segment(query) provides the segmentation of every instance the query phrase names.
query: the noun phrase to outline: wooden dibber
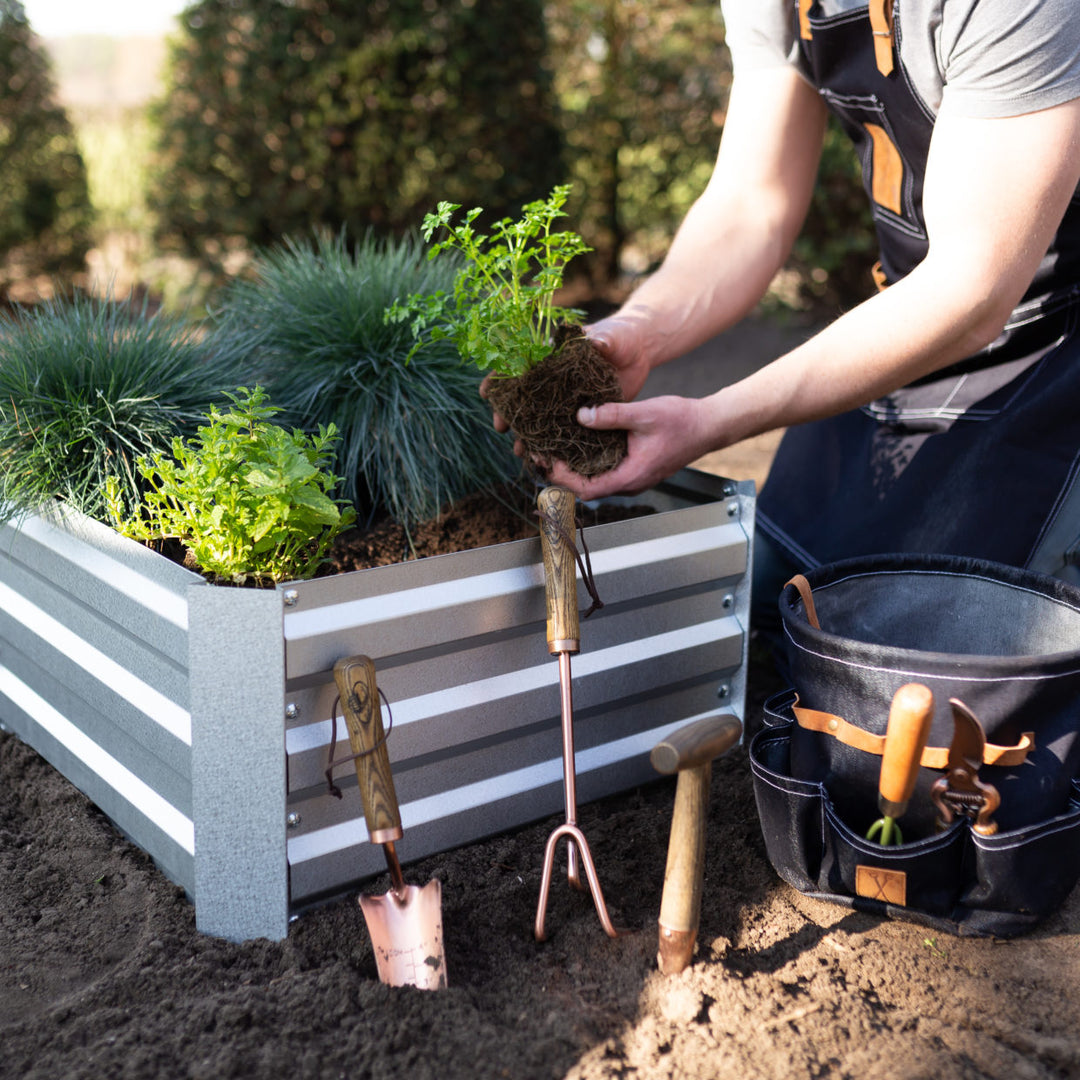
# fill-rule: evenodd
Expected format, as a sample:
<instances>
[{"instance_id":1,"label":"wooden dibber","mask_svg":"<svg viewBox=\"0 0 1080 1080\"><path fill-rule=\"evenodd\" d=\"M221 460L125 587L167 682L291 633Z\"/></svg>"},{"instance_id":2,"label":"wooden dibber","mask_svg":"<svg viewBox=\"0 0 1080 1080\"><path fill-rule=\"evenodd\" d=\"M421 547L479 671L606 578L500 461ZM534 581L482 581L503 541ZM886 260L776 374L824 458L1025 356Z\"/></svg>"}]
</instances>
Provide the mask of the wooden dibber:
<instances>
[{"instance_id":1,"label":"wooden dibber","mask_svg":"<svg viewBox=\"0 0 1080 1080\"><path fill-rule=\"evenodd\" d=\"M653 748L649 758L655 770L666 775L678 773L659 921L658 967L663 974L678 974L688 965L695 947L699 924L704 867L705 831L712 761L737 743L742 733L742 723L734 715L726 714L702 719L677 730Z\"/></svg>"}]
</instances>

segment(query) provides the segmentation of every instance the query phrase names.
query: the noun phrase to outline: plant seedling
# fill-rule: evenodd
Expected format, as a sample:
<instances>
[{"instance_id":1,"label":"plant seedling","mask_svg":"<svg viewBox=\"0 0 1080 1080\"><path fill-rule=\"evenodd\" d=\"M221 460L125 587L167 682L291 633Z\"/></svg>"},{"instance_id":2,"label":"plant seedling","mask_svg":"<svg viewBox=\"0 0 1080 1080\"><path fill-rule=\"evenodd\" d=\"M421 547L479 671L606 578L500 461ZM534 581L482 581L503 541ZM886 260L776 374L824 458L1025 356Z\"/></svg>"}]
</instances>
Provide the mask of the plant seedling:
<instances>
[{"instance_id":1,"label":"plant seedling","mask_svg":"<svg viewBox=\"0 0 1080 1080\"><path fill-rule=\"evenodd\" d=\"M570 185L557 186L546 200L527 203L519 221L501 220L485 235L473 225L483 210L475 208L456 220L460 205L444 202L425 217L422 232L428 242L435 238L429 259L448 251L464 259L450 293L406 297L388 308L386 318L393 322L409 320L416 343L410 355L432 342L450 340L463 360L491 374L484 396L517 435L526 462L545 464L558 458L586 477L612 469L626 455L626 432L585 430L575 419L579 408L623 399L616 370L579 329L584 313L554 304L567 265L573 257L591 250L577 233L552 229L569 195Z\"/></svg>"},{"instance_id":2,"label":"plant seedling","mask_svg":"<svg viewBox=\"0 0 1080 1080\"><path fill-rule=\"evenodd\" d=\"M426 214L421 231L426 242L440 235L427 254L430 260L451 249L461 253L466 259L456 276L452 293L414 294L390 306L386 318L393 323L408 320L417 341L410 356L429 342L451 340L462 358L483 370L506 376L522 376L553 350L555 329L558 324L579 325L584 315L578 310L556 306L553 297L562 284L565 268L572 258L591 250L576 232L552 230L554 220L564 215L563 207L570 192L570 184L555 187L548 199L527 203L519 220L501 219L486 235L473 227L483 208L473 208L455 222L461 204L439 202L435 212Z\"/></svg>"}]
</instances>

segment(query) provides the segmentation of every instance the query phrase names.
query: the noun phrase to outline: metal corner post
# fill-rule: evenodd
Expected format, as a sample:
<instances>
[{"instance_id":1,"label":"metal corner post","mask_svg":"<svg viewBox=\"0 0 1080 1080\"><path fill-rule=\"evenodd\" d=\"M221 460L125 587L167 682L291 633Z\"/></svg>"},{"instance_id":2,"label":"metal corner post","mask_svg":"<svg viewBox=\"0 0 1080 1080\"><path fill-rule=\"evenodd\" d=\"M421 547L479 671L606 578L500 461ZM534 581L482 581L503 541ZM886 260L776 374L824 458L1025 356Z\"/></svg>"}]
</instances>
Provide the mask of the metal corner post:
<instances>
[{"instance_id":1,"label":"metal corner post","mask_svg":"<svg viewBox=\"0 0 1080 1080\"><path fill-rule=\"evenodd\" d=\"M235 941L261 937L279 941L287 936L289 902L286 839L286 762L283 712L285 664L281 591L193 586L189 591L189 653L193 804L195 828L195 905L198 930Z\"/></svg>"}]
</instances>

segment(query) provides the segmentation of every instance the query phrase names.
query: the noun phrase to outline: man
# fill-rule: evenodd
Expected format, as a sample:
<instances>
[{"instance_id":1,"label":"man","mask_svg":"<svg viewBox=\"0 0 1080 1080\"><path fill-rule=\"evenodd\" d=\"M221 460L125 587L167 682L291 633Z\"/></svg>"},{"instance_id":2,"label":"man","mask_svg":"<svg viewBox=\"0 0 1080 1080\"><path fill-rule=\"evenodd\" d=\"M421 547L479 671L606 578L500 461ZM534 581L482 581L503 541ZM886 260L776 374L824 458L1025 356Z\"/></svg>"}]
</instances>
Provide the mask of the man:
<instances>
[{"instance_id":1,"label":"man","mask_svg":"<svg viewBox=\"0 0 1080 1080\"><path fill-rule=\"evenodd\" d=\"M1080 198L1080 5L1074 0L870 0L742 0L725 0L724 11L735 76L718 159L711 180L680 228L661 268L615 314L589 329L618 370L627 402L581 411L585 427L627 429L630 453L618 469L588 480L553 462L548 476L586 498L644 490L705 453L771 429L788 428L758 506L758 601L773 604L787 573L823 562L871 552L942 552L987 558L1080 579L1080 336ZM808 208L829 109L859 146L881 248L879 292L803 344L750 376L700 400L666 397L632 402L653 367L684 354L749 314L788 255Z\"/></svg>"}]
</instances>

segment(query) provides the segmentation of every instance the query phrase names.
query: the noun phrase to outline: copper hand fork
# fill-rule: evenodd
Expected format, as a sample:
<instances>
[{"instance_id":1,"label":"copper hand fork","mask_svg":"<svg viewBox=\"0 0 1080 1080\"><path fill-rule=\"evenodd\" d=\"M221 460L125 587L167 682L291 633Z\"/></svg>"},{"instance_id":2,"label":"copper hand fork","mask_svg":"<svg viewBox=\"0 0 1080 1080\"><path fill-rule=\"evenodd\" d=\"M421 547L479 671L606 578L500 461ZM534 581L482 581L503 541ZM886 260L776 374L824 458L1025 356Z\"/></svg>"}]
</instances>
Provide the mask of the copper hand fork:
<instances>
[{"instance_id":1,"label":"copper hand fork","mask_svg":"<svg viewBox=\"0 0 1080 1080\"><path fill-rule=\"evenodd\" d=\"M539 900L534 932L536 941L545 941L545 916L557 843L563 837L567 837L568 881L573 888L583 890L577 861L580 855L598 916L605 931L611 937L619 936L608 914L588 844L576 821L576 786L570 656L579 651L579 628L575 566L575 497L570 491L556 487L547 487L538 496L541 538L545 573L548 651L558 656L566 822L551 833L546 844Z\"/></svg>"}]
</instances>

